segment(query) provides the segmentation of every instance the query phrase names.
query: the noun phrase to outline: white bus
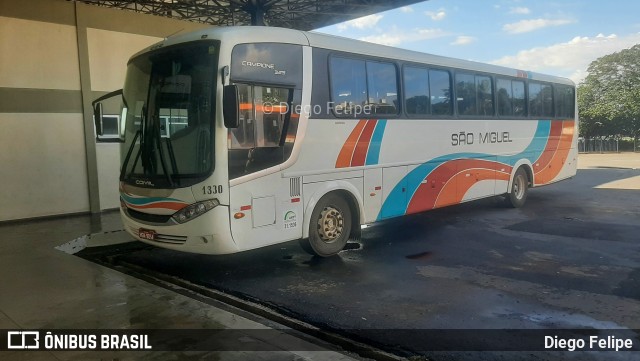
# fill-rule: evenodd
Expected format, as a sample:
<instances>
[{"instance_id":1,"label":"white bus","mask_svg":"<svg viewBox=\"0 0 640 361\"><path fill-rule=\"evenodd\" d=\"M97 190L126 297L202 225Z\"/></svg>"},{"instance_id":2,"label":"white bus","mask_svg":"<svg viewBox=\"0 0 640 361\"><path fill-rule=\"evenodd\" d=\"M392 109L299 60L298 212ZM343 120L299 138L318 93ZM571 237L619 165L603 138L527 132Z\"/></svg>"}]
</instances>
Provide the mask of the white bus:
<instances>
[{"instance_id":1,"label":"white bus","mask_svg":"<svg viewBox=\"0 0 640 361\"><path fill-rule=\"evenodd\" d=\"M501 194L513 208L524 205L528 189L573 177L576 173L578 128L574 84L568 79L415 52L315 33L269 27L221 27L169 38L131 57L122 94L123 106L119 130L122 157L120 181L121 213L126 230L140 241L175 250L207 254L228 254L298 239L306 251L323 257L338 253L349 239L358 239L363 224ZM101 102L95 101L96 127L100 133Z\"/></svg>"}]
</instances>

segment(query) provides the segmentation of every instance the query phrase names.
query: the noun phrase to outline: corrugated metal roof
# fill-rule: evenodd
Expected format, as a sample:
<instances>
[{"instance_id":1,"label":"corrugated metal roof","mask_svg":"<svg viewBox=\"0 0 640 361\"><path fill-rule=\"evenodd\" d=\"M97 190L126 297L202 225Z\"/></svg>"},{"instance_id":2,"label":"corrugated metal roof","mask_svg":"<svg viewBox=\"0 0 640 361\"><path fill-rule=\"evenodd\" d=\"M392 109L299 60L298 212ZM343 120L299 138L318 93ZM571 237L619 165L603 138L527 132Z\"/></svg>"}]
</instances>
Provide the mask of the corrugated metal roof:
<instances>
[{"instance_id":1,"label":"corrugated metal roof","mask_svg":"<svg viewBox=\"0 0 640 361\"><path fill-rule=\"evenodd\" d=\"M260 26L263 19L264 25L302 30L311 30L411 4L421 2L426 0L251 0L71 0L95 5L197 22L219 26L238 25L252 25L252 14Z\"/></svg>"}]
</instances>

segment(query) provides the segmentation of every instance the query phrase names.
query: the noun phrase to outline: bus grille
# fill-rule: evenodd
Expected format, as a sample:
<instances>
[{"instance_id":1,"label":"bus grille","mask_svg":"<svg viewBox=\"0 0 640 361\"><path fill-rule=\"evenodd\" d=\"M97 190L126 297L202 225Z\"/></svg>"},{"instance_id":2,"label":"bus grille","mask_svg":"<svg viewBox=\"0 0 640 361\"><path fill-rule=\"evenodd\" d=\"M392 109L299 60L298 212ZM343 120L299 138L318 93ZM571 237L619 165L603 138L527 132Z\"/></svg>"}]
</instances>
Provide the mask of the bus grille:
<instances>
[{"instance_id":1,"label":"bus grille","mask_svg":"<svg viewBox=\"0 0 640 361\"><path fill-rule=\"evenodd\" d=\"M187 241L187 237L185 236L179 236L169 235L157 234L155 241L163 243L178 244L183 244Z\"/></svg>"},{"instance_id":2,"label":"bus grille","mask_svg":"<svg viewBox=\"0 0 640 361\"><path fill-rule=\"evenodd\" d=\"M157 233L154 241L162 243L173 244L184 244L187 240L188 236L171 235L161 234ZM133 234L138 234L139 230L139 229L134 227L130 227L131 230Z\"/></svg>"},{"instance_id":3,"label":"bus grille","mask_svg":"<svg viewBox=\"0 0 640 361\"><path fill-rule=\"evenodd\" d=\"M141 212L128 208L127 213L133 218L144 222L155 223L161 223L163 224L167 222L171 219L171 215L158 215L145 213Z\"/></svg>"}]
</instances>

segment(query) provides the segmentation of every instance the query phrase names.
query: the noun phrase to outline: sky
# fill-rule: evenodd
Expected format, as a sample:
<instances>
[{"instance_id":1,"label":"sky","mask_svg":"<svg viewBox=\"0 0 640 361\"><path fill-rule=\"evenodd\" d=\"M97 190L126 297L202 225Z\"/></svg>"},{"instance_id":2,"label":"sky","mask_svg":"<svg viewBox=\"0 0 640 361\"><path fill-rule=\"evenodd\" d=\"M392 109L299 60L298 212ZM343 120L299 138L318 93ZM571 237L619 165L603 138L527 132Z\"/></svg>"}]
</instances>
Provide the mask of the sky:
<instances>
[{"instance_id":1,"label":"sky","mask_svg":"<svg viewBox=\"0 0 640 361\"><path fill-rule=\"evenodd\" d=\"M636 0L446 0L429 0L393 10L372 15L316 30L320 32L428 53L500 65L525 70L566 77L578 83L586 77L589 64L594 60L605 55L640 44L640 1Z\"/></svg>"}]
</instances>

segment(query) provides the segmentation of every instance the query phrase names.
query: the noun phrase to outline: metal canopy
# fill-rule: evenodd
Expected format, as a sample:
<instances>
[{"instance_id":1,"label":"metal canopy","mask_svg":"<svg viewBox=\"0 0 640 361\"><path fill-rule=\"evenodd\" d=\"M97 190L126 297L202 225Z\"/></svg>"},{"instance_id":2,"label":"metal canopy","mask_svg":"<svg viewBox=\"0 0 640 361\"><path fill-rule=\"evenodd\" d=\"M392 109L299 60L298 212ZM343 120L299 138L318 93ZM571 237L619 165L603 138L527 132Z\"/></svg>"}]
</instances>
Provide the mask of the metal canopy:
<instances>
[{"instance_id":1,"label":"metal canopy","mask_svg":"<svg viewBox=\"0 0 640 361\"><path fill-rule=\"evenodd\" d=\"M356 18L424 1L423 0L296 0L145 0L74 0L81 2L101 6L121 9L220 26L239 25L264 25L304 30L310 30L350 20Z\"/></svg>"}]
</instances>

